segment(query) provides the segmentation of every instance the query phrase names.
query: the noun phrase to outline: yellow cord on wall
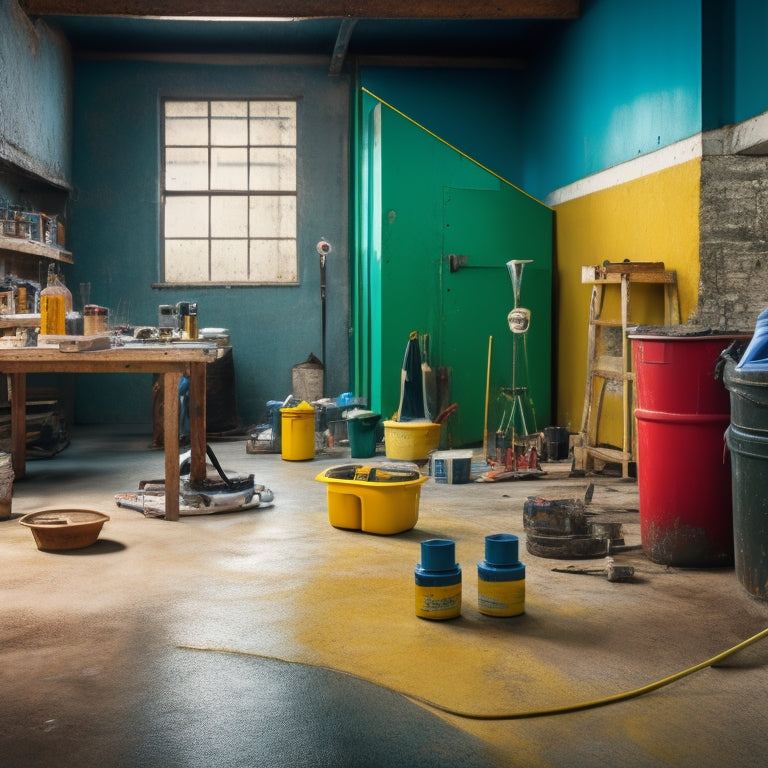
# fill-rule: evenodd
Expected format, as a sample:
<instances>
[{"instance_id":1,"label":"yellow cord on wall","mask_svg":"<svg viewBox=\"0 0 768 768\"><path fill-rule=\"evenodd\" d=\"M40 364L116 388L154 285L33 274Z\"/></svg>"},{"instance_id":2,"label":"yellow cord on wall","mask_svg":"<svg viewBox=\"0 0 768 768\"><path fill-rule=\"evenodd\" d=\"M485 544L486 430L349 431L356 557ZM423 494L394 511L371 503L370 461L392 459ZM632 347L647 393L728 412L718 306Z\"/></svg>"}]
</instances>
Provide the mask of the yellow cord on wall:
<instances>
[{"instance_id":1,"label":"yellow cord on wall","mask_svg":"<svg viewBox=\"0 0 768 768\"><path fill-rule=\"evenodd\" d=\"M768 636L767 628L727 650L701 663L650 684L632 690L595 700L543 709L502 713L474 713L453 709L419 696L392 689L406 697L447 714L467 719L482 720L513 720L565 714L603 706L624 701L646 694L677 681L693 673L714 665L754 643ZM348 672L324 665L292 661L273 656L232 650L180 645L180 649L236 654L286 663L329 670L343 674L378 685L376 681Z\"/></svg>"}]
</instances>

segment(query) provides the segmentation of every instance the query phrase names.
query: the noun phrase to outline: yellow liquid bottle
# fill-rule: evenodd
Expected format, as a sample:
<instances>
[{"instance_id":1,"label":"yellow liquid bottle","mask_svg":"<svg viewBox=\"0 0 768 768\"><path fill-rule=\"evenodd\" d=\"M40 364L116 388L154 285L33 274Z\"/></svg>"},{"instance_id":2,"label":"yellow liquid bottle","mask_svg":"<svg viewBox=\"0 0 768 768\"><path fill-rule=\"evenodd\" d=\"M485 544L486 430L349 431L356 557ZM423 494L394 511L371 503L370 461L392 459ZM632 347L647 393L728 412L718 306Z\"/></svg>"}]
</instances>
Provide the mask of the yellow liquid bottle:
<instances>
[{"instance_id":1,"label":"yellow liquid bottle","mask_svg":"<svg viewBox=\"0 0 768 768\"><path fill-rule=\"evenodd\" d=\"M66 328L66 308L65 297L60 294L45 294L46 289L41 292L40 299L41 318L40 333L43 335L64 335Z\"/></svg>"},{"instance_id":2,"label":"yellow liquid bottle","mask_svg":"<svg viewBox=\"0 0 768 768\"><path fill-rule=\"evenodd\" d=\"M40 304L41 320L40 331L41 335L66 335L66 314L68 309L67 302L68 297L71 306L71 294L59 280L53 265L49 266L47 285L40 293Z\"/></svg>"}]
</instances>

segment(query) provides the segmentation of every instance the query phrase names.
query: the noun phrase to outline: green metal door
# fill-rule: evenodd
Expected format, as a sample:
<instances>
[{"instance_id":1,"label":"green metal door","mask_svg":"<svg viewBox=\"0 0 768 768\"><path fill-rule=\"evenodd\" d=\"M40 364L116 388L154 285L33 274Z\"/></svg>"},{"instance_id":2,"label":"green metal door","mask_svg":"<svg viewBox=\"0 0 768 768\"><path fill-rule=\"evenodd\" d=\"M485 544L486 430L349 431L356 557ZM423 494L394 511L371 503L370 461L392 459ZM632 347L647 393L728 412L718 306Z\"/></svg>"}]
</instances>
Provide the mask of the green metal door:
<instances>
[{"instance_id":1,"label":"green metal door","mask_svg":"<svg viewBox=\"0 0 768 768\"><path fill-rule=\"evenodd\" d=\"M451 399L460 405L450 424L450 435L453 443L458 445L482 441L485 418L486 387L488 391L488 427L493 432L511 411L509 392L514 384L517 390L524 389L531 413L525 413L527 432L540 430L549 423L551 392L551 211L513 187L503 186L496 191L448 188L444 189L443 259L441 285L442 304L439 359L452 368ZM513 335L506 319L516 300L506 264L511 259L532 260L522 270L520 305L532 311L530 329L516 339L517 349L513 350ZM490 346L490 384L487 388ZM513 352L517 357L513 376Z\"/></svg>"}]
</instances>

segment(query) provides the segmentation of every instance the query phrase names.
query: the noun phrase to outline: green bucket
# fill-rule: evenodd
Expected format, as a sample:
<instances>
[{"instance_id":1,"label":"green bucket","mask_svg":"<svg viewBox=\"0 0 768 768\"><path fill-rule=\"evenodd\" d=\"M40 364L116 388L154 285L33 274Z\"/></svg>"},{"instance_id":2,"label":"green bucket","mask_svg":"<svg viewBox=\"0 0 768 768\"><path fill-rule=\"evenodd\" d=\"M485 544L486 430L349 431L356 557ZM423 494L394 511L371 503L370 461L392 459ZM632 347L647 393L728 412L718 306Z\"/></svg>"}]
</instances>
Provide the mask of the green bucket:
<instances>
[{"instance_id":1,"label":"green bucket","mask_svg":"<svg viewBox=\"0 0 768 768\"><path fill-rule=\"evenodd\" d=\"M351 458L367 458L375 456L376 450L376 427L381 418L379 414L369 411L362 411L348 418L348 434Z\"/></svg>"}]
</instances>

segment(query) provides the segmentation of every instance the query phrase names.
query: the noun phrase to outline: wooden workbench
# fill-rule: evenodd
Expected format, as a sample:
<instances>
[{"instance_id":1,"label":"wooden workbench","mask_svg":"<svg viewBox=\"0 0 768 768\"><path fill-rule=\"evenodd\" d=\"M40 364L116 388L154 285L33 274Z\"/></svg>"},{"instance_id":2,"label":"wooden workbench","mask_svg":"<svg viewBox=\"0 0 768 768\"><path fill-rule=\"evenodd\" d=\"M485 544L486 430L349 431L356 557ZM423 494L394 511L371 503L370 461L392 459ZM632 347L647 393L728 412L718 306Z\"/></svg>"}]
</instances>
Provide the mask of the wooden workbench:
<instances>
[{"instance_id":1,"label":"wooden workbench","mask_svg":"<svg viewBox=\"0 0 768 768\"><path fill-rule=\"evenodd\" d=\"M191 461L190 482L194 485L205 478L206 422L206 365L219 357L220 349L214 345L159 344L133 347L119 347L95 351L76 352L62 351L56 347L34 347L14 349L0 349L0 373L12 375L11 420L13 467L16 479L24 477L26 458L26 373L155 373L163 376L164 390L164 409L163 429L165 460L166 520L179 520L179 488L180 484L178 386L181 376L188 372L190 379L190 439Z\"/></svg>"}]
</instances>

